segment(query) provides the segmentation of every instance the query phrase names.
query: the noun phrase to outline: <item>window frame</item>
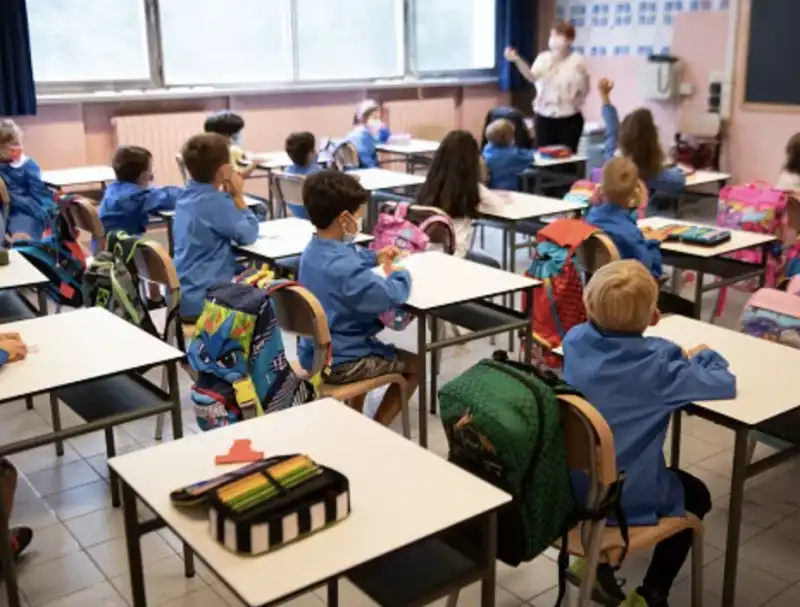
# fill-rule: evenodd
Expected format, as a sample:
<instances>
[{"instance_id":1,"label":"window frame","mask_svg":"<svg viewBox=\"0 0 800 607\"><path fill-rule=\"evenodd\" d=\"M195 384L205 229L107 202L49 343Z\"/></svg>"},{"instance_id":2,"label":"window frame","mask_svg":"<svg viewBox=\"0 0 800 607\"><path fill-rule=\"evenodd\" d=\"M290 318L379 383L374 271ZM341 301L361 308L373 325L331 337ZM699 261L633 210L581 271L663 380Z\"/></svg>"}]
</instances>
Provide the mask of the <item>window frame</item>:
<instances>
[{"instance_id":1,"label":"window frame","mask_svg":"<svg viewBox=\"0 0 800 607\"><path fill-rule=\"evenodd\" d=\"M296 0L290 0L290 10L292 57L292 79L287 81L251 82L221 85L198 82L190 85L166 85L164 74L162 35L159 6L160 0L139 0L144 6L150 76L149 80L113 80L48 82L36 83L37 94L46 97L90 95L97 93L107 93L101 97L113 100L112 93L123 95L131 91L140 91L146 93L168 93L189 89L186 95L201 91L208 94L254 94L275 92L290 93L294 90L339 90L350 88L398 88L406 84L410 87L418 86L441 79L448 79L454 85L479 81L492 81L498 78L498 65L485 69L470 69L443 71L421 71L417 69L415 14L416 3L425 0L403 0L403 18L402 27L403 51L402 55L403 74L397 77L387 78L312 80L299 78L299 48L297 42L298 17Z\"/></svg>"}]
</instances>

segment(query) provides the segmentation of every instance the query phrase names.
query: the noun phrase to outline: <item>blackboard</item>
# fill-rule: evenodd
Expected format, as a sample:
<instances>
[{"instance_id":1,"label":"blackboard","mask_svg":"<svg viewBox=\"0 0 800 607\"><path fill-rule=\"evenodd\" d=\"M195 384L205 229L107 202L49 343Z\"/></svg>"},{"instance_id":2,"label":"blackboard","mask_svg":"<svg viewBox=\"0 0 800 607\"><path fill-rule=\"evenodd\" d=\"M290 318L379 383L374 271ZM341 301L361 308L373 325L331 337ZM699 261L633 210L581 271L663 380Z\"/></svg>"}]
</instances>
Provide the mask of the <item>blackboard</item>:
<instances>
[{"instance_id":1,"label":"blackboard","mask_svg":"<svg viewBox=\"0 0 800 607\"><path fill-rule=\"evenodd\" d=\"M752 0L746 66L745 102L754 103L792 105L800 105L800 0Z\"/></svg>"}]
</instances>

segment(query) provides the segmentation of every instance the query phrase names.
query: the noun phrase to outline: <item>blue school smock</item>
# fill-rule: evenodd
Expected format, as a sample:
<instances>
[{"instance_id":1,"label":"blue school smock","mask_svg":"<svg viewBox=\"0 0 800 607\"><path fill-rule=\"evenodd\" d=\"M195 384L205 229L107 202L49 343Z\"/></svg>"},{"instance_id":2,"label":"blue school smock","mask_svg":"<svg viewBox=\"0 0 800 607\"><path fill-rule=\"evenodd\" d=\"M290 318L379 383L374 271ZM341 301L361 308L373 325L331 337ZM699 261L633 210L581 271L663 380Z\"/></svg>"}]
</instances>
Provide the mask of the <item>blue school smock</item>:
<instances>
[{"instance_id":1,"label":"blue school smock","mask_svg":"<svg viewBox=\"0 0 800 607\"><path fill-rule=\"evenodd\" d=\"M285 173L291 175L308 175L322 170L322 167L318 164L315 163L307 166L293 164L285 168ZM293 216L303 219L308 219L308 214L303 204L299 201L287 201L287 205Z\"/></svg>"},{"instance_id":2,"label":"blue school smock","mask_svg":"<svg viewBox=\"0 0 800 607\"><path fill-rule=\"evenodd\" d=\"M623 259L635 259L641 262L657 280L663 273L659 241L646 239L637 224L629 209L625 209L608 202L604 202L598 205L591 206L585 219L588 223L604 231L613 241Z\"/></svg>"},{"instance_id":3,"label":"blue school smock","mask_svg":"<svg viewBox=\"0 0 800 607\"><path fill-rule=\"evenodd\" d=\"M379 341L375 336L385 328L378 315L406 302L410 294L411 278L408 270L402 269L385 278L373 271L377 264L376 253L337 240L325 239L314 236L302 254L299 269L299 282L318 298L327 316L332 345L333 366L372 355L393 359L396 355L395 346ZM300 364L307 369L312 369L314 349L312 340L303 338L298 349Z\"/></svg>"},{"instance_id":4,"label":"blue school smock","mask_svg":"<svg viewBox=\"0 0 800 607\"><path fill-rule=\"evenodd\" d=\"M533 164L534 156L534 150L521 149L514 145L502 147L489 143L484 148L482 154L489 173L489 187L493 189L512 190L517 190L519 185L519 175Z\"/></svg>"},{"instance_id":5,"label":"blue school smock","mask_svg":"<svg viewBox=\"0 0 800 607\"><path fill-rule=\"evenodd\" d=\"M147 228L149 215L161 211L175 210L176 201L184 189L172 186L144 188L134 183L115 181L107 187L101 202L99 210L99 215L107 232L115 230L122 230L131 235L143 234Z\"/></svg>"},{"instance_id":6,"label":"blue school smock","mask_svg":"<svg viewBox=\"0 0 800 607\"><path fill-rule=\"evenodd\" d=\"M582 393L607 421L614 437L617 467L627 475L623 485L622 508L629 523L635 525L653 525L662 517L683 515L685 511L683 488L677 475L666 467L663 448L671 413L691 403L698 401L735 398L736 392L736 378L728 369L728 362L714 350L704 350L688 360L679 346L665 339L631 334L604 332L591 323L583 323L568 331L563 343L565 381ZM575 475L573 480L579 499L584 499L586 479Z\"/></svg>"},{"instance_id":7,"label":"blue school smock","mask_svg":"<svg viewBox=\"0 0 800 607\"><path fill-rule=\"evenodd\" d=\"M376 143L386 143L391 135L390 131L387 126L383 125L375 136L365 124L359 124L354 127L346 137L346 140L352 143L356 148L358 152L360 168L373 168L378 166L377 150Z\"/></svg>"},{"instance_id":8,"label":"blue school smock","mask_svg":"<svg viewBox=\"0 0 800 607\"><path fill-rule=\"evenodd\" d=\"M218 191L213 185L190 180L177 200L173 222L174 259L181 286L180 313L182 317L191 319L200 315L207 292L211 286L232 281L235 275L236 264L233 244L243 245L252 244L258 237L258 219L249 209L240 210L236 207L233 198L226 193Z\"/></svg>"},{"instance_id":9,"label":"blue school smock","mask_svg":"<svg viewBox=\"0 0 800 607\"><path fill-rule=\"evenodd\" d=\"M41 169L33 159L23 156L19 161L10 163L0 163L0 176L6 184L10 198L10 203L8 223L8 232L25 232L35 239L41 238L43 231L49 226L51 214L57 209L52 191L43 183L41 176Z\"/></svg>"}]
</instances>

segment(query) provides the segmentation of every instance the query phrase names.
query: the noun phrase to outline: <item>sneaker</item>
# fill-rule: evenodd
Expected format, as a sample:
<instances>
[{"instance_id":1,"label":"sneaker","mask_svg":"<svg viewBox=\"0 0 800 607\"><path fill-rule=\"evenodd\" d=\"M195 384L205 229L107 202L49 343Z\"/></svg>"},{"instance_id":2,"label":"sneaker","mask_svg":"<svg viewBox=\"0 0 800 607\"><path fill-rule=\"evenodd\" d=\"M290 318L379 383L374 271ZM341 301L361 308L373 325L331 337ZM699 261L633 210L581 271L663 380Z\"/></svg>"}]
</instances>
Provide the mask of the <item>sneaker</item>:
<instances>
[{"instance_id":1,"label":"sneaker","mask_svg":"<svg viewBox=\"0 0 800 607\"><path fill-rule=\"evenodd\" d=\"M33 536L32 530L28 527L15 527L10 530L12 549L15 559L20 557L22 553L31 543Z\"/></svg>"},{"instance_id":2,"label":"sneaker","mask_svg":"<svg viewBox=\"0 0 800 607\"><path fill-rule=\"evenodd\" d=\"M652 596L649 596L647 592L641 588L631 593L625 600L621 607L669 607L666 600Z\"/></svg>"},{"instance_id":3,"label":"sneaker","mask_svg":"<svg viewBox=\"0 0 800 607\"><path fill-rule=\"evenodd\" d=\"M625 583L619 581L615 578L613 569L607 564L600 564L597 569L595 584L592 593L592 601L606 607L618 607L626 598L620 587ZM587 561L583 558L577 558L566 573L566 580L576 587L580 587L582 581L588 573ZM646 604L642 607L648 607Z\"/></svg>"}]
</instances>

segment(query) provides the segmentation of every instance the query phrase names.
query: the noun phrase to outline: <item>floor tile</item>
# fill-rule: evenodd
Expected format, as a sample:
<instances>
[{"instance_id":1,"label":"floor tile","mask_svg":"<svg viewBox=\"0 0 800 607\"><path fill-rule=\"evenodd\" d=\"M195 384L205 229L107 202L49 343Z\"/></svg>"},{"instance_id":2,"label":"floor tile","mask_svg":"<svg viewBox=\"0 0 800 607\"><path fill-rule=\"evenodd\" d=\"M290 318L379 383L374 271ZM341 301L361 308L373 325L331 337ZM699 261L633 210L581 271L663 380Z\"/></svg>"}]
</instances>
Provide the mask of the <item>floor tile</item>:
<instances>
[{"instance_id":1,"label":"floor tile","mask_svg":"<svg viewBox=\"0 0 800 607\"><path fill-rule=\"evenodd\" d=\"M227 607L227 605L219 595L210 588L205 588L199 591L191 593L179 598L165 602L163 607Z\"/></svg>"},{"instance_id":2,"label":"floor tile","mask_svg":"<svg viewBox=\"0 0 800 607\"><path fill-rule=\"evenodd\" d=\"M13 455L8 458L17 468L21 473L26 474L71 463L80 460L80 455L66 443L64 445L64 454L61 456L55 456L55 447L52 445L47 445Z\"/></svg>"},{"instance_id":3,"label":"floor tile","mask_svg":"<svg viewBox=\"0 0 800 607\"><path fill-rule=\"evenodd\" d=\"M715 508L704 518L705 536L705 542L719 549L724 550L727 545L728 511ZM763 532L762 528L743 520L740 526L740 543L745 542Z\"/></svg>"},{"instance_id":4,"label":"floor tile","mask_svg":"<svg viewBox=\"0 0 800 607\"><path fill-rule=\"evenodd\" d=\"M84 435L68 440L68 444L84 458L92 457L101 454L106 454L106 449L105 436L104 432L100 431ZM114 428L115 444L116 448L121 449L127 447L135 447L139 444L123 430L119 428Z\"/></svg>"},{"instance_id":5,"label":"floor tile","mask_svg":"<svg viewBox=\"0 0 800 607\"><path fill-rule=\"evenodd\" d=\"M545 592L557 584L558 565L542 555L529 563L524 563L517 567L498 574L497 581L499 586L525 601Z\"/></svg>"},{"instance_id":6,"label":"floor tile","mask_svg":"<svg viewBox=\"0 0 800 607\"><path fill-rule=\"evenodd\" d=\"M794 586L783 593L772 599L767 603L767 607L797 607L800 603L800 588Z\"/></svg>"},{"instance_id":7,"label":"floor tile","mask_svg":"<svg viewBox=\"0 0 800 607\"><path fill-rule=\"evenodd\" d=\"M84 485L45 497L45 501L56 514L60 520L64 521L92 512L102 509L110 505L110 490L108 484L101 480L96 482Z\"/></svg>"},{"instance_id":8,"label":"floor tile","mask_svg":"<svg viewBox=\"0 0 800 607\"><path fill-rule=\"evenodd\" d=\"M743 501L742 516L743 520L763 528L768 528L798 512L798 505L785 502L779 498L765 494L756 489L746 488ZM714 507L727 511L729 507L729 494L714 500Z\"/></svg>"},{"instance_id":9,"label":"floor tile","mask_svg":"<svg viewBox=\"0 0 800 607\"><path fill-rule=\"evenodd\" d=\"M108 458L105 452L90 457L85 460L102 478L108 480L109 476ZM140 444L130 445L119 447L115 450L117 456L132 452L143 448Z\"/></svg>"},{"instance_id":10,"label":"floor tile","mask_svg":"<svg viewBox=\"0 0 800 607\"><path fill-rule=\"evenodd\" d=\"M785 519L770 529L780 535L797 543L800 543L800 512ZM800 564L800 554L798 554L798 561Z\"/></svg>"},{"instance_id":11,"label":"floor tile","mask_svg":"<svg viewBox=\"0 0 800 607\"><path fill-rule=\"evenodd\" d=\"M81 547L66 527L61 524L56 524L51 526L35 530L33 540L23 556L25 566L29 567L65 556L79 552Z\"/></svg>"},{"instance_id":12,"label":"floor tile","mask_svg":"<svg viewBox=\"0 0 800 607\"><path fill-rule=\"evenodd\" d=\"M43 497L68 490L76 487L100 480L101 478L94 469L81 459L68 464L31 473L26 475L34 489Z\"/></svg>"},{"instance_id":13,"label":"floor tile","mask_svg":"<svg viewBox=\"0 0 800 607\"><path fill-rule=\"evenodd\" d=\"M122 598L109 582L103 582L99 584L46 604L44 607L128 607L128 603Z\"/></svg>"},{"instance_id":14,"label":"floor tile","mask_svg":"<svg viewBox=\"0 0 800 607\"><path fill-rule=\"evenodd\" d=\"M481 604L481 583L475 583L459 592L457 607L479 607ZM519 607L526 604L521 599L499 586L496 586L495 593L496 607ZM431 607L446 607L447 598L431 603Z\"/></svg>"},{"instance_id":15,"label":"floor tile","mask_svg":"<svg viewBox=\"0 0 800 607\"><path fill-rule=\"evenodd\" d=\"M730 493L730 480L697 466L684 468L689 473L703 481L706 485L712 498L712 500Z\"/></svg>"},{"instance_id":16,"label":"floor tile","mask_svg":"<svg viewBox=\"0 0 800 607\"><path fill-rule=\"evenodd\" d=\"M30 567L21 567L19 573L19 584L26 598L32 607L39 607L47 603L99 584L105 580L102 573L84 553L79 552L74 554Z\"/></svg>"},{"instance_id":17,"label":"floor tile","mask_svg":"<svg viewBox=\"0 0 800 607\"><path fill-rule=\"evenodd\" d=\"M767 572L771 575L787 582L794 583L800 581L800 556L797 549L797 542L777 533L773 530L767 530L742 545L739 552L740 563L746 562Z\"/></svg>"},{"instance_id":18,"label":"floor tile","mask_svg":"<svg viewBox=\"0 0 800 607\"><path fill-rule=\"evenodd\" d=\"M11 520L12 526L26 526L35 530L44 528L58 523L59 520L55 513L45 501L41 497L34 500L27 501L21 504L16 504L12 513Z\"/></svg>"},{"instance_id":19,"label":"floor tile","mask_svg":"<svg viewBox=\"0 0 800 607\"><path fill-rule=\"evenodd\" d=\"M128 571L128 564L126 546L126 541L124 537L119 537L86 549L86 551L99 567L106 577L111 578L124 574ZM169 545L156 533L151 533L141 537L142 560L146 568L148 564L163 560L175 554Z\"/></svg>"},{"instance_id":20,"label":"floor tile","mask_svg":"<svg viewBox=\"0 0 800 607\"><path fill-rule=\"evenodd\" d=\"M185 578L183 568L183 562L176 554L167 558L144 566L147 601L148 607L158 607L188 594L202 589L207 586L197 574L192 578ZM130 580L128 572L114 578L110 581L123 597L130 602Z\"/></svg>"},{"instance_id":21,"label":"floor tile","mask_svg":"<svg viewBox=\"0 0 800 607\"><path fill-rule=\"evenodd\" d=\"M313 592L309 592L281 605L281 607L324 607L325 601L316 596ZM212 586L213 591L221 598L223 607L245 607L245 604L237 598L226 588L220 584L216 584ZM351 605L342 601L340 595L340 605L350 607Z\"/></svg>"},{"instance_id":22,"label":"floor tile","mask_svg":"<svg viewBox=\"0 0 800 607\"><path fill-rule=\"evenodd\" d=\"M747 563L740 561L737 573L736 598L736 607L760 607L788 588L789 584ZM704 585L707 592L715 595L722 596L722 587L724 564L724 558L713 563L704 569Z\"/></svg>"},{"instance_id":23,"label":"floor tile","mask_svg":"<svg viewBox=\"0 0 800 607\"><path fill-rule=\"evenodd\" d=\"M117 538L124 537L124 527L122 509L111 507L109 499L109 507L70 519L64 523L82 547L87 548Z\"/></svg>"}]
</instances>

